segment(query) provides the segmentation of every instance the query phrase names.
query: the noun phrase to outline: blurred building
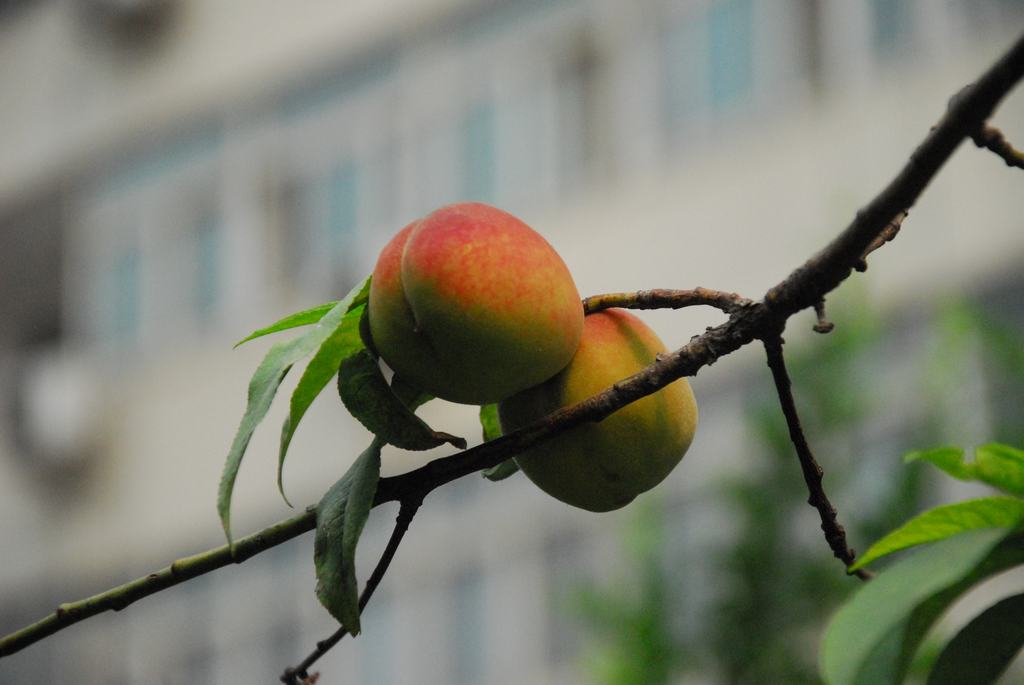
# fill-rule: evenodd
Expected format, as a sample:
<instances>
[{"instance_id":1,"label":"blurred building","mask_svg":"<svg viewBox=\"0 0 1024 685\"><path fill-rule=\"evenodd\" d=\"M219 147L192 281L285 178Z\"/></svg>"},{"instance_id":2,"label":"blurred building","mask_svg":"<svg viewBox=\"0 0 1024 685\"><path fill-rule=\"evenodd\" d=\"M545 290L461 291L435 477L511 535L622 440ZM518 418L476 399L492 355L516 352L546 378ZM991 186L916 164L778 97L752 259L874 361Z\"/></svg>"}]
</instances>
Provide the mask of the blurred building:
<instances>
[{"instance_id":1,"label":"blurred building","mask_svg":"<svg viewBox=\"0 0 1024 685\"><path fill-rule=\"evenodd\" d=\"M992 61L1024 25L1024 3L1007 0L642 0L409 0L282 3L269 0L8 0L0 5L0 460L0 632L13 630L67 601L104 589L222 541L214 506L219 470L244 406L246 382L267 346L262 340L232 352L234 340L285 313L336 298L371 270L376 254L394 231L433 208L460 199L484 200L518 214L547 236L568 262L583 293L703 285L757 296L824 244L893 175L954 93ZM366 617L365 635L339 647L321 662L327 683L574 683L577 640L550 593L582 570L613 561L618 515L594 516L553 503L519 477L498 485L469 478L430 496ZM312 538L306 536L263 555L72 628L0 662L0 681L106 683L270 682L334 628L313 595ZM890 308L921 306L937 294L1019 288L1024 239L1014 177L992 155L964 148L928 191L898 240L873 257L867 287ZM694 380L704 420L696 444L664 490L683 498L723 469L741 468L745 443L737 418L747 382L762 370L754 352L732 357ZM292 501L313 504L369 440L326 395L303 420L284 477ZM288 385L251 446L236 487L235 527L246 533L289 514L274 488L277 435ZM673 348L718 319L701 311L648 316ZM443 429L477 437L472 408L427 406L426 418ZM359 559L364 579L395 512L375 511ZM1024 98L1016 92L996 117L1009 136L1024 139ZM717 519L711 514L679 533L697 546ZM390 473L421 462L424 456L391 452L384 459ZM700 592L698 570L679 581Z\"/></svg>"}]
</instances>

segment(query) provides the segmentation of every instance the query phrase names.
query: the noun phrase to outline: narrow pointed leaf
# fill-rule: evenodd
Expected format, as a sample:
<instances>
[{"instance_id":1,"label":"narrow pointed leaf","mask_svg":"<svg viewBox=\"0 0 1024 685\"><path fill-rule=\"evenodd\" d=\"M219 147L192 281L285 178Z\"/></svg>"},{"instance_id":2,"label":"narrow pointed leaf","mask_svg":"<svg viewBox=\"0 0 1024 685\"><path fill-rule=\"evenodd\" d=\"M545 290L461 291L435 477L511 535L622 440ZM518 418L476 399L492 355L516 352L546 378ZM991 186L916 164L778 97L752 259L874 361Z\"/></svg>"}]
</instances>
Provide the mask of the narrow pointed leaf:
<instances>
[{"instance_id":1,"label":"narrow pointed leaf","mask_svg":"<svg viewBox=\"0 0 1024 685\"><path fill-rule=\"evenodd\" d=\"M317 523L314 545L314 561L317 579L316 593L323 606L354 636L361 631L358 584L355 571L355 557L356 547L372 507L380 475L382 440L374 439L370 446L359 456L342 478L325 493L317 507Z\"/></svg>"},{"instance_id":2,"label":"narrow pointed leaf","mask_svg":"<svg viewBox=\"0 0 1024 685\"><path fill-rule=\"evenodd\" d=\"M317 323L327 312L337 305L337 301L333 301L305 310L293 313L281 319L266 327L258 329L236 343L233 347L236 348L254 339L278 332Z\"/></svg>"},{"instance_id":3,"label":"narrow pointed leaf","mask_svg":"<svg viewBox=\"0 0 1024 685\"><path fill-rule=\"evenodd\" d=\"M249 384L247 407L228 453L218 492L217 508L229 545L232 540L230 529L230 505L234 485L241 462L255 428L265 416L280 384L293 364L314 352L337 329L353 302L360 298L367 289L368 280L352 290L310 329L295 339L275 344L257 368Z\"/></svg>"},{"instance_id":4,"label":"narrow pointed leaf","mask_svg":"<svg viewBox=\"0 0 1024 685\"><path fill-rule=\"evenodd\" d=\"M330 302L305 310L293 313L264 328L260 328L238 342L233 346L236 348L247 342L260 337L285 330L315 324L320 320L339 303L338 301ZM367 277L364 281L350 291L345 299L348 300L349 296L353 296L347 309L352 309L368 302L370 277Z\"/></svg>"},{"instance_id":5,"label":"narrow pointed leaf","mask_svg":"<svg viewBox=\"0 0 1024 685\"><path fill-rule=\"evenodd\" d=\"M295 351L299 346L300 338L274 345L257 368L249 383L247 407L228 453L218 491L218 511L229 545L232 541L230 529L230 505L234 484L246 449L256 427L265 415L281 382L291 367Z\"/></svg>"},{"instance_id":6,"label":"narrow pointed leaf","mask_svg":"<svg viewBox=\"0 0 1024 685\"><path fill-rule=\"evenodd\" d=\"M968 481L976 479L973 465L964 462L964 449L956 447L941 447L934 449L910 452L903 458L906 463L915 461L927 461L957 479Z\"/></svg>"},{"instance_id":7,"label":"narrow pointed leaf","mask_svg":"<svg viewBox=\"0 0 1024 685\"><path fill-rule=\"evenodd\" d=\"M848 570L853 571L889 554L920 544L939 541L965 531L987 528L1013 528L1024 520L1024 500L1010 497L991 497L978 499L937 507L921 514L876 542Z\"/></svg>"},{"instance_id":8,"label":"narrow pointed leaf","mask_svg":"<svg viewBox=\"0 0 1024 685\"><path fill-rule=\"evenodd\" d=\"M466 441L461 438L433 430L410 410L388 386L376 359L365 349L343 360L339 372L339 392L347 410L369 430L386 442L402 449L423 450L449 443L461 449L466 448Z\"/></svg>"},{"instance_id":9,"label":"narrow pointed leaf","mask_svg":"<svg viewBox=\"0 0 1024 685\"><path fill-rule=\"evenodd\" d=\"M935 663L927 681L927 685L961 685L965 683L995 683L1024 645L1024 594L1019 594L1004 599L988 608L966 625L945 647Z\"/></svg>"},{"instance_id":10,"label":"narrow pointed leaf","mask_svg":"<svg viewBox=\"0 0 1024 685\"><path fill-rule=\"evenodd\" d=\"M999 529L985 529L966 532L919 549L883 572L859 590L835 615L826 630L821 649L821 670L824 681L832 685L866 685L884 682L901 682L907 668L922 639L934 622L956 598L986 577L1024 561L1024 539L1018 534Z\"/></svg>"},{"instance_id":11,"label":"narrow pointed leaf","mask_svg":"<svg viewBox=\"0 0 1024 685\"><path fill-rule=\"evenodd\" d=\"M911 453L904 458L907 462L921 460L930 462L950 475L961 480L983 482L1017 496L1024 496L1024 451L1003 444L993 443L976 448L973 462L965 462L963 449L957 448L943 448Z\"/></svg>"},{"instance_id":12,"label":"narrow pointed leaf","mask_svg":"<svg viewBox=\"0 0 1024 685\"><path fill-rule=\"evenodd\" d=\"M316 353L311 359L291 396L289 413L284 422L282 430L279 454L277 480L280 493L288 503L283 486L283 468L288 448L299 423L313 401L336 374L342 361L363 348L359 332L359 321L365 310L365 305L360 305L349 310L344 316L341 323L320 346Z\"/></svg>"},{"instance_id":13,"label":"narrow pointed leaf","mask_svg":"<svg viewBox=\"0 0 1024 685\"><path fill-rule=\"evenodd\" d=\"M975 466L978 478L988 484L1011 494L1024 497L1024 451L1002 444L993 443L977 448L975 452Z\"/></svg>"}]
</instances>

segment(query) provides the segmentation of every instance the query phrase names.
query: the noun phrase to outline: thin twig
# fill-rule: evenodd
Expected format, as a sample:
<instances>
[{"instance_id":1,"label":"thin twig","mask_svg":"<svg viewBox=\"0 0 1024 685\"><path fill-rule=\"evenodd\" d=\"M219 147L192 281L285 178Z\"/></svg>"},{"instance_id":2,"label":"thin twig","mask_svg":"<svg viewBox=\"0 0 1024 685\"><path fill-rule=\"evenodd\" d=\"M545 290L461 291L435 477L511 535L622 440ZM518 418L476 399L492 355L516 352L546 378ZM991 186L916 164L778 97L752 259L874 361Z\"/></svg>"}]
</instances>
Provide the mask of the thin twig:
<instances>
[{"instance_id":1,"label":"thin twig","mask_svg":"<svg viewBox=\"0 0 1024 685\"><path fill-rule=\"evenodd\" d=\"M983 123L970 137L977 147L990 150L1002 159L1007 166L1024 169L1024 151L1017 150L1008 141L1000 129Z\"/></svg>"},{"instance_id":2,"label":"thin twig","mask_svg":"<svg viewBox=\"0 0 1024 685\"><path fill-rule=\"evenodd\" d=\"M868 267L867 258L870 254L895 238L898 234L904 221L908 215L908 211L904 209L898 212L875 239L871 241L858 262L854 266L855 270L862 272L866 271Z\"/></svg>"},{"instance_id":3,"label":"thin twig","mask_svg":"<svg viewBox=\"0 0 1024 685\"><path fill-rule=\"evenodd\" d=\"M834 328L834 324L827 319L825 308L825 299L823 298L814 304L814 309L817 320L816 324L813 326L813 330L818 333L825 334L831 332Z\"/></svg>"},{"instance_id":4,"label":"thin twig","mask_svg":"<svg viewBox=\"0 0 1024 685\"><path fill-rule=\"evenodd\" d=\"M778 394L781 407L787 423L791 440L795 448L809 495L808 503L818 511L826 540L836 557L848 567L854 563L855 552L848 546L844 528L837 520L837 512L825 493L823 485L823 470L816 460L804 435L792 393L791 382L785 366L782 348L783 340L779 333L763 339L768 362ZM863 580L869 579L874 575L866 569L859 569L853 573Z\"/></svg>"},{"instance_id":5,"label":"thin twig","mask_svg":"<svg viewBox=\"0 0 1024 685\"><path fill-rule=\"evenodd\" d=\"M766 293L764 300L732 311L728 321L692 339L687 345L658 359L655 363L590 399L555 412L519 430L466 451L432 461L413 471L380 480L374 504L402 500L414 492L426 492L463 476L497 464L516 453L573 426L590 421L598 421L627 404L656 391L683 376L691 376L718 359L759 338L773 334L793 314L812 306L846 279L873 242L882 236L894 216L914 205L920 194L962 141L989 117L997 104L1024 74L1024 35L973 84L964 90L911 156L897 176L826 247ZM124 589L132 585L131 602L182 581L151 580L147 577L72 605L71 619L58 613L0 639L0 656L6 656L84 618L118 607L109 601L98 607L93 601L111 594L128 596ZM252 555L315 527L315 514L308 512L304 516L284 522L236 543L236 549L246 541L282 527L289 532L278 541L252 548ZM235 561L224 547L198 556L217 555L218 562L193 573L193 577ZM162 578L167 569L152 575Z\"/></svg>"},{"instance_id":6,"label":"thin twig","mask_svg":"<svg viewBox=\"0 0 1024 685\"><path fill-rule=\"evenodd\" d=\"M0 639L0 657L6 656L82 620L110 610L119 611L147 596L233 563L240 563L261 552L281 544L315 527L315 509L310 508L300 515L280 522L254 534L237 540L232 547L226 545L191 556L179 559L164 568L96 595L74 602L62 604L52 613L39 621Z\"/></svg>"},{"instance_id":7,"label":"thin twig","mask_svg":"<svg viewBox=\"0 0 1024 685\"><path fill-rule=\"evenodd\" d=\"M698 287L690 290L655 289L634 292L612 293L588 297L583 300L584 312L589 314L613 307L632 309L677 309L693 306L705 305L717 308L728 314L742 307L751 305L752 301L737 294Z\"/></svg>"},{"instance_id":8,"label":"thin twig","mask_svg":"<svg viewBox=\"0 0 1024 685\"><path fill-rule=\"evenodd\" d=\"M358 602L360 612L362 612L388 569L402 540L422 502L422 497L412 497L401 502L395 526L383 553L367 582ZM337 631L324 640L317 642L316 647L304 660L294 667L287 668L279 679L287 685L300 685L311 677L307 670L349 632L343 625Z\"/></svg>"}]
</instances>

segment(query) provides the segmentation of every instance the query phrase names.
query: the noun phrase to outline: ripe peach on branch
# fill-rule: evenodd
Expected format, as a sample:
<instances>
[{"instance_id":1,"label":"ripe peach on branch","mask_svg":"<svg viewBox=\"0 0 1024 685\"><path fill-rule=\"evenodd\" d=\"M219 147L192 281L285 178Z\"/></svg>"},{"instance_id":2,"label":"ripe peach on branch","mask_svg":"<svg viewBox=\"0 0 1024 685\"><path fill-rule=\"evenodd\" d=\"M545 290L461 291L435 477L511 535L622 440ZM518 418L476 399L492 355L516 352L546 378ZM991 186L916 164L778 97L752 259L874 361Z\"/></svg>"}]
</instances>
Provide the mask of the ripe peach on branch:
<instances>
[{"instance_id":1,"label":"ripe peach on branch","mask_svg":"<svg viewBox=\"0 0 1024 685\"><path fill-rule=\"evenodd\" d=\"M592 511L607 511L620 508L662 481L680 461L693 439L697 423L697 406L688 382L683 377L656 392L622 408L601 422L579 425L518 455L515 459L524 473L540 488L561 501ZM588 399L651 364L666 348L653 331L635 316L621 309L610 309L586 316L581 344L569 366L547 382L520 393L498 404L501 427L506 432L521 428L561 408Z\"/></svg>"},{"instance_id":2,"label":"ripe peach on branch","mask_svg":"<svg viewBox=\"0 0 1024 685\"><path fill-rule=\"evenodd\" d=\"M568 364L579 342L583 324L583 312L578 291L564 262L546 240L519 219L499 209L478 203L463 203L446 206L403 228L382 251L372 276L369 299L369 326L374 345L385 362L406 381L440 398L467 404L493 403L550 378Z\"/></svg>"}]
</instances>

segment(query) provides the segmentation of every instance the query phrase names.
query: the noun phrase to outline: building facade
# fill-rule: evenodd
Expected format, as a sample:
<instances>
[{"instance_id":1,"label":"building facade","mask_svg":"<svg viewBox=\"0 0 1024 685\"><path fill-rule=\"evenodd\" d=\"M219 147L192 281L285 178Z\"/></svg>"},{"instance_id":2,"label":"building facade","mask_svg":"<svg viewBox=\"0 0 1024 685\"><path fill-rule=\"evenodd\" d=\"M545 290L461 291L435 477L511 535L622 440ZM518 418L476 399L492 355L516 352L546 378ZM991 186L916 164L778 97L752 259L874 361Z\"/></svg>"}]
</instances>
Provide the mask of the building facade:
<instances>
[{"instance_id":1,"label":"building facade","mask_svg":"<svg viewBox=\"0 0 1024 685\"><path fill-rule=\"evenodd\" d=\"M719 287L757 297L823 244L893 175L956 90L994 59L1024 23L1024 3L1008 1L842 0L396 0L347 3L177 0L61 2L21 0L0 5L0 294L0 521L0 632L14 629L68 600L91 594L221 541L213 502L223 458L242 412L246 382L267 347L258 341L232 352L234 340L285 313L336 298L371 270L377 252L400 227L438 206L465 198L489 202L517 214L544 234L566 259L584 294L655 287ZM364 635L325 657L321 668L341 683L582 683L574 628L550 597L565 580L615 559L616 515L594 517L546 500L521 477L496 485L471 478L431 495L367 615ZM0 663L2 682L267 682L334 628L313 595L312 546L308 535L261 556L70 629ZM963 149L928 191L900 239L880 252L867 279L871 293L888 309L922 307L934 294L968 292L1017 279L1024 238L1010 175L991 156ZM693 381L703 415L697 443L665 487L667 498L686 498L723 469L737 468L745 448L738 413L756 359L739 355ZM313 504L364 446L366 433L325 396L316 403L296 436L284 477L292 501ZM249 532L289 514L273 483L277 436L265 425L254 440L236 488L235 526ZM672 348L717 319L688 312L648 317ZM424 416L443 430L477 437L472 408L427 405ZM359 563L363 579L395 512L374 512ZM1010 135L1024 116L1024 100L1015 93L996 117ZM396 473L427 458L396 451L385 454L385 472ZM722 516L712 510L683 539L697 547ZM283 398L265 423L281 425Z\"/></svg>"}]
</instances>

